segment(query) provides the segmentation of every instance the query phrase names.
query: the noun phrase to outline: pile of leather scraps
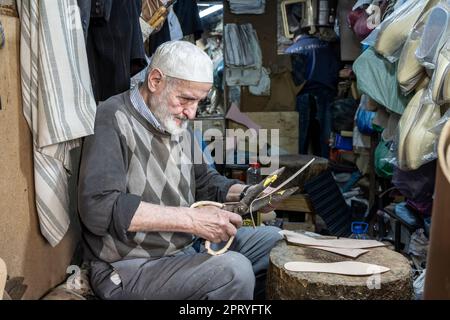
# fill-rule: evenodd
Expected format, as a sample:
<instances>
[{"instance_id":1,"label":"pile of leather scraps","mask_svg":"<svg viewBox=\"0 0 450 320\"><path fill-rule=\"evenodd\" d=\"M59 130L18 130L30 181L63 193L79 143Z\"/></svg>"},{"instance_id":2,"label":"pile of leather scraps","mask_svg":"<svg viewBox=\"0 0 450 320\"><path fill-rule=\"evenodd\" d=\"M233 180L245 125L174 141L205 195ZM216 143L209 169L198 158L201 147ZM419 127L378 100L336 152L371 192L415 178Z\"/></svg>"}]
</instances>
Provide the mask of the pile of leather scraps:
<instances>
[{"instance_id":1,"label":"pile of leather scraps","mask_svg":"<svg viewBox=\"0 0 450 320\"><path fill-rule=\"evenodd\" d=\"M384 243L373 240L364 240L343 238L335 239L316 239L303 234L287 230L282 230L280 233L285 237L288 242L298 245L322 250L338 254L352 258L356 258L365 253L369 252L369 248L382 247L386 246Z\"/></svg>"}]
</instances>

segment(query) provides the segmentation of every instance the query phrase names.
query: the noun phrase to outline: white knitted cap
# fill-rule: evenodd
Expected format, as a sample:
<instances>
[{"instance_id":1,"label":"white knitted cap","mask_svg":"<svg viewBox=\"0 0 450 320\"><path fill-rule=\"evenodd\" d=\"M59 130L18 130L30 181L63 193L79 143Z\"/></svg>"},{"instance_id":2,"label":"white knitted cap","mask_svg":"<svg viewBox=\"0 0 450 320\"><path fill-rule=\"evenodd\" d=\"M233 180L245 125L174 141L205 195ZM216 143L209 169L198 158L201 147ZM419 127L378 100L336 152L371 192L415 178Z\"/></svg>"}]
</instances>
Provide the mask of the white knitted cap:
<instances>
[{"instance_id":1,"label":"white knitted cap","mask_svg":"<svg viewBox=\"0 0 450 320\"><path fill-rule=\"evenodd\" d=\"M152 58L150 68L159 68L165 75L179 79L197 82L213 83L213 64L209 56L198 47L191 43L186 41L177 41L179 40L166 42L159 46Z\"/></svg>"}]
</instances>

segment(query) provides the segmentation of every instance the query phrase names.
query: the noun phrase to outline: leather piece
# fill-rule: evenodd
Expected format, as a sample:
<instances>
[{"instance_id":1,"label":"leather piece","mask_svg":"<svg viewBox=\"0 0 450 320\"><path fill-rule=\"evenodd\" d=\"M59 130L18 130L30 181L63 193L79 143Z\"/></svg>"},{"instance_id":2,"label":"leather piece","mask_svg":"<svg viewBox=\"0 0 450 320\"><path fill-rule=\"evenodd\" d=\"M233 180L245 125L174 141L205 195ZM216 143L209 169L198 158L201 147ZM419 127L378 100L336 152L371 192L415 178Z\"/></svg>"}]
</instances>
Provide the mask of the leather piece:
<instances>
[{"instance_id":1,"label":"leather piece","mask_svg":"<svg viewBox=\"0 0 450 320\"><path fill-rule=\"evenodd\" d=\"M300 262L289 262L284 265L285 269L290 271L301 272L310 272L329 273L345 275L360 276L368 276L374 274L378 274L390 271L390 269L386 267L377 265L353 261L342 261L344 262L326 263Z\"/></svg>"},{"instance_id":2,"label":"leather piece","mask_svg":"<svg viewBox=\"0 0 450 320\"><path fill-rule=\"evenodd\" d=\"M290 241L295 241L299 244L307 246L313 246L326 247L348 249L364 249L371 248L387 246L383 243L378 241L372 240L365 240L342 238L338 239L324 240L316 239L288 230L284 230L280 233L288 237L289 237Z\"/></svg>"}]
</instances>

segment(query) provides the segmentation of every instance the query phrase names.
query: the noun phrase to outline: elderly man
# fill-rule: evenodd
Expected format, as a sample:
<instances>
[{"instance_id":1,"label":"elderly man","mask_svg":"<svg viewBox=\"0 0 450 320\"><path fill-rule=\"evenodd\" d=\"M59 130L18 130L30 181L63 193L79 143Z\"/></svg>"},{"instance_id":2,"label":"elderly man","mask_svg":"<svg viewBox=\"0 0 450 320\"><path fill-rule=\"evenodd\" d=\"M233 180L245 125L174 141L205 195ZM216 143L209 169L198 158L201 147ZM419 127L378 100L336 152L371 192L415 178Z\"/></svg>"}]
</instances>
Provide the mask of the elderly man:
<instances>
[{"instance_id":1,"label":"elderly man","mask_svg":"<svg viewBox=\"0 0 450 320\"><path fill-rule=\"evenodd\" d=\"M239 201L245 188L240 182L223 177L205 163L193 163L193 154L200 145L191 138L192 134L187 128L187 121L194 118L199 101L206 97L213 81L212 62L206 54L194 45L183 41L171 41L160 46L153 57L144 83L132 90L110 98L98 107L95 123L95 134L85 139L79 178L79 208L87 257L91 266L91 284L96 294L102 299L242 299L263 298L269 251L281 237L275 227L241 228L242 219L239 215L213 207L189 208L193 203L200 200L211 200L221 202ZM217 243L228 240L232 236L236 237L229 251L222 255L212 256L206 253L203 245L197 245L196 239L204 239Z\"/></svg>"}]
</instances>

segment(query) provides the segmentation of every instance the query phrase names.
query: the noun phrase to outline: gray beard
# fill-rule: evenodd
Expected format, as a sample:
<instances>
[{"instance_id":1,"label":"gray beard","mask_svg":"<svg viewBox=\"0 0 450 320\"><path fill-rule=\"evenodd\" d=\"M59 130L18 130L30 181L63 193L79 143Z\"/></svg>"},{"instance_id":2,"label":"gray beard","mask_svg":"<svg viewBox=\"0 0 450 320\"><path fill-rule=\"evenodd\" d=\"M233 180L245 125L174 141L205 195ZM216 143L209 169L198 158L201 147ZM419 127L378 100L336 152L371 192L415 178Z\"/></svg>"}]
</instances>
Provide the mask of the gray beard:
<instances>
[{"instance_id":1,"label":"gray beard","mask_svg":"<svg viewBox=\"0 0 450 320\"><path fill-rule=\"evenodd\" d=\"M181 126L178 126L172 114L170 114L168 106L162 101L157 97L150 97L150 106L154 106L152 111L157 119L160 123L164 130L173 135L181 135L187 129L188 123L187 119L179 119L183 121L182 122Z\"/></svg>"}]
</instances>

